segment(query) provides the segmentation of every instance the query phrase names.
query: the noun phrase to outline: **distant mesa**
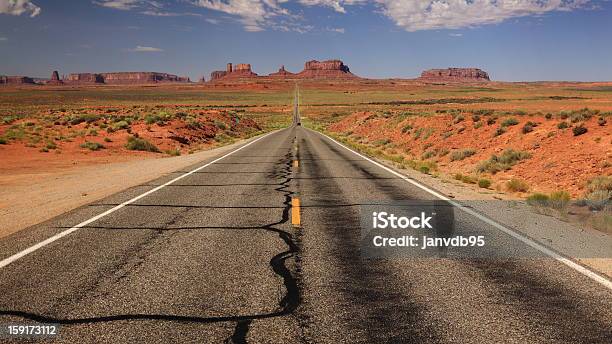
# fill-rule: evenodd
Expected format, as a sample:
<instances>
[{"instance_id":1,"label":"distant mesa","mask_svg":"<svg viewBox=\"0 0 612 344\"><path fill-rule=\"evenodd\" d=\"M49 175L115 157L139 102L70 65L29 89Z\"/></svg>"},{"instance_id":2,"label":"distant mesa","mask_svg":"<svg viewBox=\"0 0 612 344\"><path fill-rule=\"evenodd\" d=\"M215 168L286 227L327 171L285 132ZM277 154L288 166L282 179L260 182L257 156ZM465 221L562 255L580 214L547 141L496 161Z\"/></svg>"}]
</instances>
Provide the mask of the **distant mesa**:
<instances>
[{"instance_id":1,"label":"distant mesa","mask_svg":"<svg viewBox=\"0 0 612 344\"><path fill-rule=\"evenodd\" d=\"M0 84L9 85L18 85L35 84L35 83L34 79L26 76L0 76Z\"/></svg>"},{"instance_id":2,"label":"distant mesa","mask_svg":"<svg viewBox=\"0 0 612 344\"><path fill-rule=\"evenodd\" d=\"M217 80L223 78L244 78L255 77L258 75L252 72L250 64L238 64L234 66L232 63L227 63L225 71L212 71L210 79L212 81Z\"/></svg>"},{"instance_id":3,"label":"distant mesa","mask_svg":"<svg viewBox=\"0 0 612 344\"><path fill-rule=\"evenodd\" d=\"M168 83L187 83L191 80L187 77L180 77L172 74L152 72L114 72L110 73L74 73L69 75L64 81L71 84L101 84L118 85Z\"/></svg>"},{"instance_id":4,"label":"distant mesa","mask_svg":"<svg viewBox=\"0 0 612 344\"><path fill-rule=\"evenodd\" d=\"M298 77L303 78L359 78L351 73L348 66L347 66L340 60L334 60L322 61L312 60L305 63L305 66L303 71L297 74Z\"/></svg>"},{"instance_id":5,"label":"distant mesa","mask_svg":"<svg viewBox=\"0 0 612 344\"><path fill-rule=\"evenodd\" d=\"M272 73L267 76L272 77L294 77L295 75L295 74L290 72L285 69L284 65L283 65L279 68L278 72Z\"/></svg>"},{"instance_id":6,"label":"distant mesa","mask_svg":"<svg viewBox=\"0 0 612 344\"><path fill-rule=\"evenodd\" d=\"M350 72L349 67L339 60L319 61L313 60L305 63L304 70L299 73L292 73L286 70L283 65L277 72L262 77L279 78L329 79L348 78L359 78ZM252 72L250 64L240 64L233 66L229 62L225 71L212 71L210 80L215 81L221 79L226 80L230 78L251 78L258 77L257 73Z\"/></svg>"},{"instance_id":7,"label":"distant mesa","mask_svg":"<svg viewBox=\"0 0 612 344\"><path fill-rule=\"evenodd\" d=\"M489 75L484 71L480 69L476 68L448 68L446 69L432 69L422 72L420 79L427 81L444 81L471 82L469 81L478 82L486 82L490 81Z\"/></svg>"}]
</instances>

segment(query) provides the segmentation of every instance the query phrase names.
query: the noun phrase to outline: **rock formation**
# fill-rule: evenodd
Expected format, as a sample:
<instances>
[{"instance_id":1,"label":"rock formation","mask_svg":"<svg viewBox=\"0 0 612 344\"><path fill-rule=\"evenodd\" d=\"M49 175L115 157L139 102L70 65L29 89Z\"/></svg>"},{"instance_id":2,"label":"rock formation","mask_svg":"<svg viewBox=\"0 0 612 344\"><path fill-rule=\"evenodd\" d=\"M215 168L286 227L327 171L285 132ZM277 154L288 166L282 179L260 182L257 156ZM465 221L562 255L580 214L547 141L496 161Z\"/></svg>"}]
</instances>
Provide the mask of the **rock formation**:
<instances>
[{"instance_id":1,"label":"rock formation","mask_svg":"<svg viewBox=\"0 0 612 344\"><path fill-rule=\"evenodd\" d=\"M35 84L34 79L29 77L23 76L0 76L0 84L11 85L12 85Z\"/></svg>"},{"instance_id":2,"label":"rock formation","mask_svg":"<svg viewBox=\"0 0 612 344\"><path fill-rule=\"evenodd\" d=\"M63 84L62 80L60 80L58 71L53 71L51 77L52 78L45 83L48 85L61 85Z\"/></svg>"},{"instance_id":3,"label":"rock formation","mask_svg":"<svg viewBox=\"0 0 612 344\"><path fill-rule=\"evenodd\" d=\"M129 84L147 84L169 82L190 82L189 77L180 77L172 74L152 72L116 72L114 73L86 73L70 74L66 80L66 82L72 83L89 84L95 83L116 84L120 84L124 85Z\"/></svg>"},{"instance_id":4,"label":"rock formation","mask_svg":"<svg viewBox=\"0 0 612 344\"><path fill-rule=\"evenodd\" d=\"M476 82L483 82L490 81L488 74L484 71L480 69L476 68L449 68L445 69L433 69L427 70L422 73L420 78L429 81L454 81L467 82L471 81Z\"/></svg>"},{"instance_id":5,"label":"rock formation","mask_svg":"<svg viewBox=\"0 0 612 344\"><path fill-rule=\"evenodd\" d=\"M272 73L267 76L274 77L290 77L295 76L295 74L287 71L284 66L283 64L278 71L279 72Z\"/></svg>"},{"instance_id":6,"label":"rock formation","mask_svg":"<svg viewBox=\"0 0 612 344\"><path fill-rule=\"evenodd\" d=\"M233 77L240 78L251 77L255 77L258 75L252 72L250 64L238 64L234 66L230 63L228 63L225 71L213 71L210 76L211 81L217 80L223 78L228 78Z\"/></svg>"},{"instance_id":7,"label":"rock formation","mask_svg":"<svg viewBox=\"0 0 612 344\"><path fill-rule=\"evenodd\" d=\"M335 60L321 61L312 60L305 63L305 66L303 71L297 74L298 77L305 78L356 78L356 76L350 72L349 67L345 65L341 60Z\"/></svg>"}]
</instances>

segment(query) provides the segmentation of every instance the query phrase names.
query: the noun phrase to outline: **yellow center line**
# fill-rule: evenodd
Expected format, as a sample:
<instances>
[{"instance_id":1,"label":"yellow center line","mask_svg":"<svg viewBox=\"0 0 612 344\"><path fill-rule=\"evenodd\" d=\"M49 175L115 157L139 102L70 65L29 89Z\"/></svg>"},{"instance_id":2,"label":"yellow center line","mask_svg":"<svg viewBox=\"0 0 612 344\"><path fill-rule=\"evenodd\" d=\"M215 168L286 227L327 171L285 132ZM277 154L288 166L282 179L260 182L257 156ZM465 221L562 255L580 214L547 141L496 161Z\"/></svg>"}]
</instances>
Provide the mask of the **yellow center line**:
<instances>
[{"instance_id":1,"label":"yellow center line","mask_svg":"<svg viewBox=\"0 0 612 344\"><path fill-rule=\"evenodd\" d=\"M292 198L292 225L297 227L301 225L300 212L300 202L299 198Z\"/></svg>"}]
</instances>

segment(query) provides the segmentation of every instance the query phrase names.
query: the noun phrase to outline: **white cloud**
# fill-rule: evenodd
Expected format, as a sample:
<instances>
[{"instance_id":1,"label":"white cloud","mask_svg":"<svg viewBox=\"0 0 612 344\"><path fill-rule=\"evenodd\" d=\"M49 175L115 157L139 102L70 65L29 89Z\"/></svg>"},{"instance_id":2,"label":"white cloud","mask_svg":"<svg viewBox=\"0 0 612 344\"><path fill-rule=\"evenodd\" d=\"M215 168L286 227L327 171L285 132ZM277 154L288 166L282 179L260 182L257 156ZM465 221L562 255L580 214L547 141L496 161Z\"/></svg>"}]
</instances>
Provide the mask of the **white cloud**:
<instances>
[{"instance_id":1,"label":"white cloud","mask_svg":"<svg viewBox=\"0 0 612 344\"><path fill-rule=\"evenodd\" d=\"M408 31L413 31L437 29L454 29L499 23L510 18L538 15L553 11L567 11L585 6L591 0L376 0L385 15L395 22L399 26Z\"/></svg>"},{"instance_id":2,"label":"white cloud","mask_svg":"<svg viewBox=\"0 0 612 344\"><path fill-rule=\"evenodd\" d=\"M339 33L345 34L343 33L345 33L345 29L343 28L328 28L328 31Z\"/></svg>"},{"instance_id":3,"label":"white cloud","mask_svg":"<svg viewBox=\"0 0 612 344\"><path fill-rule=\"evenodd\" d=\"M158 48L146 46L142 46L138 45L136 48L128 49L131 52L162 52L165 50Z\"/></svg>"},{"instance_id":4,"label":"white cloud","mask_svg":"<svg viewBox=\"0 0 612 344\"><path fill-rule=\"evenodd\" d=\"M102 0L100 1L94 1L95 4L105 7L114 9L123 10L130 10L136 8L140 5L142 1L140 0Z\"/></svg>"},{"instance_id":5,"label":"white cloud","mask_svg":"<svg viewBox=\"0 0 612 344\"><path fill-rule=\"evenodd\" d=\"M0 41L8 41L8 38L4 37L0 37Z\"/></svg>"},{"instance_id":6,"label":"white cloud","mask_svg":"<svg viewBox=\"0 0 612 344\"><path fill-rule=\"evenodd\" d=\"M207 18L204 20L212 24L216 25L220 23L219 20L210 18Z\"/></svg>"},{"instance_id":7,"label":"white cloud","mask_svg":"<svg viewBox=\"0 0 612 344\"><path fill-rule=\"evenodd\" d=\"M240 22L243 24L245 30L251 32L262 31L265 27L269 25L271 18L278 16L290 16L289 11L278 5L286 1L268 0L199 0L195 2L197 6L221 12L238 17Z\"/></svg>"},{"instance_id":8,"label":"white cloud","mask_svg":"<svg viewBox=\"0 0 612 344\"><path fill-rule=\"evenodd\" d=\"M0 14L19 15L25 14L29 14L30 17L34 17L40 14L41 8L37 6L29 0L0 0Z\"/></svg>"},{"instance_id":9,"label":"white cloud","mask_svg":"<svg viewBox=\"0 0 612 344\"><path fill-rule=\"evenodd\" d=\"M355 5L364 4L368 2L368 0L298 0L299 3L306 6L316 6L329 7L340 13L346 13L345 6L350 5Z\"/></svg>"},{"instance_id":10,"label":"white cloud","mask_svg":"<svg viewBox=\"0 0 612 344\"><path fill-rule=\"evenodd\" d=\"M449 36L454 37L461 37L464 35L461 33L450 33Z\"/></svg>"}]
</instances>

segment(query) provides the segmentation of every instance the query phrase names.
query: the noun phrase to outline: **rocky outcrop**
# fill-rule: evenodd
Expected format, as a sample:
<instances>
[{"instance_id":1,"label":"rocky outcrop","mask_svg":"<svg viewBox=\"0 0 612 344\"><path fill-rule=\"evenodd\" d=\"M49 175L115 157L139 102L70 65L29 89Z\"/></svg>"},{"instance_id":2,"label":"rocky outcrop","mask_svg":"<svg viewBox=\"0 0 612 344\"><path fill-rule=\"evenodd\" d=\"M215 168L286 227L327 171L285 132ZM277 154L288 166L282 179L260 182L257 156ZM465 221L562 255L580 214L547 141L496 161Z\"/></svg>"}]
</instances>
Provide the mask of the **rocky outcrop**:
<instances>
[{"instance_id":1,"label":"rocky outcrop","mask_svg":"<svg viewBox=\"0 0 612 344\"><path fill-rule=\"evenodd\" d=\"M225 71L213 71L212 73L211 71L210 80L212 81L225 77L227 74L227 72Z\"/></svg>"},{"instance_id":2,"label":"rocky outcrop","mask_svg":"<svg viewBox=\"0 0 612 344\"><path fill-rule=\"evenodd\" d=\"M102 83L109 84L129 85L130 84L146 84L170 82L185 83L191 80L187 77L180 77L172 74L152 72L116 72L112 73L84 73L70 74L65 81L69 83L88 84Z\"/></svg>"},{"instance_id":3,"label":"rocky outcrop","mask_svg":"<svg viewBox=\"0 0 612 344\"><path fill-rule=\"evenodd\" d=\"M267 76L272 77L290 77L295 76L295 74L287 71L284 66L283 64L278 71L279 72L272 73Z\"/></svg>"},{"instance_id":4,"label":"rocky outcrop","mask_svg":"<svg viewBox=\"0 0 612 344\"><path fill-rule=\"evenodd\" d=\"M104 83L104 79L103 78L100 74L90 73L72 73L74 74L69 74L67 78L63 80L67 83L80 84L91 84Z\"/></svg>"},{"instance_id":5,"label":"rocky outcrop","mask_svg":"<svg viewBox=\"0 0 612 344\"><path fill-rule=\"evenodd\" d=\"M420 78L427 81L440 81L479 82L485 82L490 81L489 75L484 71L480 69L476 68L449 68L445 69L435 69L427 70L422 73Z\"/></svg>"},{"instance_id":6,"label":"rocky outcrop","mask_svg":"<svg viewBox=\"0 0 612 344\"><path fill-rule=\"evenodd\" d=\"M63 83L62 79L61 81L60 79L58 71L53 71L51 77L51 79L46 82L46 85L62 85Z\"/></svg>"},{"instance_id":7,"label":"rocky outcrop","mask_svg":"<svg viewBox=\"0 0 612 344\"><path fill-rule=\"evenodd\" d=\"M26 76L0 76L0 84L9 85L18 85L31 84L35 84L35 83L34 79Z\"/></svg>"},{"instance_id":8,"label":"rocky outcrop","mask_svg":"<svg viewBox=\"0 0 612 344\"><path fill-rule=\"evenodd\" d=\"M232 63L228 63L225 71L213 71L211 74L210 80L213 81L224 78L236 78L255 77L258 75L252 72L250 64L238 64L234 66Z\"/></svg>"},{"instance_id":9,"label":"rocky outcrop","mask_svg":"<svg viewBox=\"0 0 612 344\"><path fill-rule=\"evenodd\" d=\"M307 78L356 78L356 76L350 72L349 67L345 65L341 60L336 60L320 61L312 60L305 63L305 66L303 71L297 74L298 77Z\"/></svg>"}]
</instances>

